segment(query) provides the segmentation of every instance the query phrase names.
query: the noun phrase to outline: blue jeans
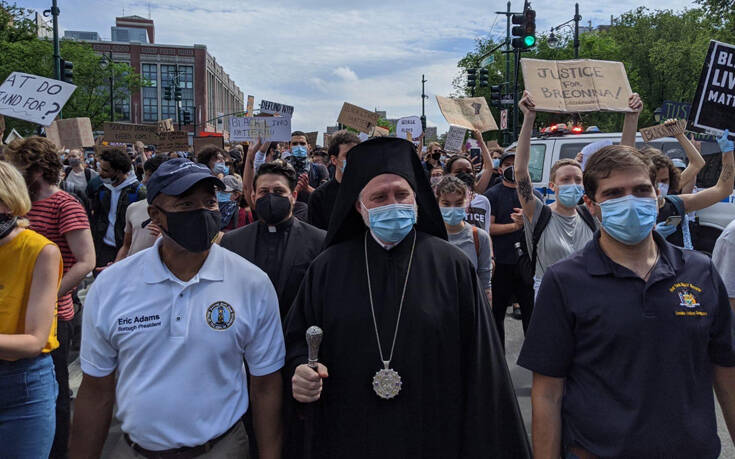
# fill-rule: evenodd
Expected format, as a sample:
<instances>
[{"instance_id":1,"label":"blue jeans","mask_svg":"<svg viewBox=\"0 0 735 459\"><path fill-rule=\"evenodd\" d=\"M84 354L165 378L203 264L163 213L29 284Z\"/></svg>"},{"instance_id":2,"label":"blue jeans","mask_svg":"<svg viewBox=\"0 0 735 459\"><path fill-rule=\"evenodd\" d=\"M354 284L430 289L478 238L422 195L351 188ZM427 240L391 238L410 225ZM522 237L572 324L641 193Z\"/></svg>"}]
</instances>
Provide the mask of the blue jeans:
<instances>
[{"instance_id":1,"label":"blue jeans","mask_svg":"<svg viewBox=\"0 0 735 459\"><path fill-rule=\"evenodd\" d=\"M29 459L47 458L51 449L55 430L55 406L58 388L55 378L53 362L49 354L42 354L38 357L11 362L0 360L0 433L2 457Z\"/></svg>"}]
</instances>

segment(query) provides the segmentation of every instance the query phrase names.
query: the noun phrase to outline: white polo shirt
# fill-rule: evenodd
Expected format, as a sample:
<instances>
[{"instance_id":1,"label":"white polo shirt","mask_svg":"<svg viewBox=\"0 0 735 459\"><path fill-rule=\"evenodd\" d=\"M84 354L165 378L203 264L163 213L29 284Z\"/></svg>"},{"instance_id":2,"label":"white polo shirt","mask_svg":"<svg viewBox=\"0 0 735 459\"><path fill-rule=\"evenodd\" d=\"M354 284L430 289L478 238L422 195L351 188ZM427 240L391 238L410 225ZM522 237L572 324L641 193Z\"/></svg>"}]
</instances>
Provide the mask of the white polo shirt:
<instances>
[{"instance_id":1,"label":"white polo shirt","mask_svg":"<svg viewBox=\"0 0 735 459\"><path fill-rule=\"evenodd\" d=\"M248 408L248 393L243 356L253 376L264 376L280 369L284 366L285 348L276 293L267 275L257 267L236 254L214 245L197 275L187 283L176 278L161 261L159 253L160 238L154 246L110 266L96 280L89 291L84 306L82 343L80 358L83 372L93 377L103 377L117 370L116 396L117 408L116 417L122 421L122 430L145 449L158 450L200 445L222 434L239 420Z\"/></svg>"}]
</instances>

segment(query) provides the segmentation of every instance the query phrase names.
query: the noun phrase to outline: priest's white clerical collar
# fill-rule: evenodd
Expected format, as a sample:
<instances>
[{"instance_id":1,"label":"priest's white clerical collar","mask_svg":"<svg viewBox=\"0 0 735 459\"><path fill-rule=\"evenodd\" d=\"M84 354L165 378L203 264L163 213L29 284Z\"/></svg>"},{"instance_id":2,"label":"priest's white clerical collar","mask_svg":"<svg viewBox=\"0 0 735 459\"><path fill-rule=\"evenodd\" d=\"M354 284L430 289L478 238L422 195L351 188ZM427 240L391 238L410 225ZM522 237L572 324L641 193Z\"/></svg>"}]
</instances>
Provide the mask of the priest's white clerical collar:
<instances>
[{"instance_id":1,"label":"priest's white clerical collar","mask_svg":"<svg viewBox=\"0 0 735 459\"><path fill-rule=\"evenodd\" d=\"M388 251L395 247L398 244L394 243L386 243L382 241L376 236L372 230L370 232L375 241L382 247L386 250Z\"/></svg>"}]
</instances>

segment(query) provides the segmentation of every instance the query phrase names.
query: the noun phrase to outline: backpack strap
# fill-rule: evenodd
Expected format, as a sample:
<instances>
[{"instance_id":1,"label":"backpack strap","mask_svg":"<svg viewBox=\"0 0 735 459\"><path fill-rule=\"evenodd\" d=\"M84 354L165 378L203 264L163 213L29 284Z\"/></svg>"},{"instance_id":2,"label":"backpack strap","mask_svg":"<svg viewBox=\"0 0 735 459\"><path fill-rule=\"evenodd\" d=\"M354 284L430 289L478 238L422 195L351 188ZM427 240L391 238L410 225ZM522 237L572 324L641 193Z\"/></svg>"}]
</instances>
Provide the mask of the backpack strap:
<instances>
[{"instance_id":1,"label":"backpack strap","mask_svg":"<svg viewBox=\"0 0 735 459\"><path fill-rule=\"evenodd\" d=\"M675 195L667 195L663 198L673 204L675 208L678 215L683 217L686 214L684 206L683 201L679 196Z\"/></svg>"},{"instance_id":2,"label":"backpack strap","mask_svg":"<svg viewBox=\"0 0 735 459\"><path fill-rule=\"evenodd\" d=\"M85 167L84 170L85 179L88 184L91 179L91 172L88 167Z\"/></svg>"},{"instance_id":3,"label":"backpack strap","mask_svg":"<svg viewBox=\"0 0 735 459\"><path fill-rule=\"evenodd\" d=\"M576 208L578 213L581 218L593 232L593 233L597 230L597 226L595 222L595 219L589 211L585 205L578 205Z\"/></svg>"},{"instance_id":4,"label":"backpack strap","mask_svg":"<svg viewBox=\"0 0 735 459\"><path fill-rule=\"evenodd\" d=\"M478 232L478 228L473 225L471 225L472 229L474 244L477 257L479 263L480 253L480 245Z\"/></svg>"},{"instance_id":5,"label":"backpack strap","mask_svg":"<svg viewBox=\"0 0 735 459\"><path fill-rule=\"evenodd\" d=\"M534 271L535 269L537 258L537 250L540 239L543 232L547 226L551 218L552 214L551 208L547 205L543 205L540 212L536 225L534 228L532 236L531 261L531 266Z\"/></svg>"}]
</instances>

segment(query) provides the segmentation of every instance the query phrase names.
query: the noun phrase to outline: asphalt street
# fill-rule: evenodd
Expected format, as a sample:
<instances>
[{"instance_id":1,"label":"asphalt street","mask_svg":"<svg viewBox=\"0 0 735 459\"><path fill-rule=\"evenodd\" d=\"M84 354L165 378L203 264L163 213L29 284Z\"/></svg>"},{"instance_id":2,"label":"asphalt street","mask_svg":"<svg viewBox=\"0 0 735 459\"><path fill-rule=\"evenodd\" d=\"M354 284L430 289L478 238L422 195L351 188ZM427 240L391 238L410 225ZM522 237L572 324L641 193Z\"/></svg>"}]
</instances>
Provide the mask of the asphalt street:
<instances>
[{"instance_id":1,"label":"asphalt street","mask_svg":"<svg viewBox=\"0 0 735 459\"><path fill-rule=\"evenodd\" d=\"M519 404L529 435L531 431L531 400L530 400L532 376L529 371L516 365L517 358L523 342L523 333L520 321L506 316L506 359L514 385ZM722 441L722 448L721 459L735 459L735 448L725 425L719 406L717 404L718 428L719 437ZM119 422L114 418L113 420L102 456L104 458L109 456L109 452L115 443L121 440L122 435ZM82 377L78 361L76 359L70 366L70 383L75 395L77 391Z\"/></svg>"}]
</instances>

